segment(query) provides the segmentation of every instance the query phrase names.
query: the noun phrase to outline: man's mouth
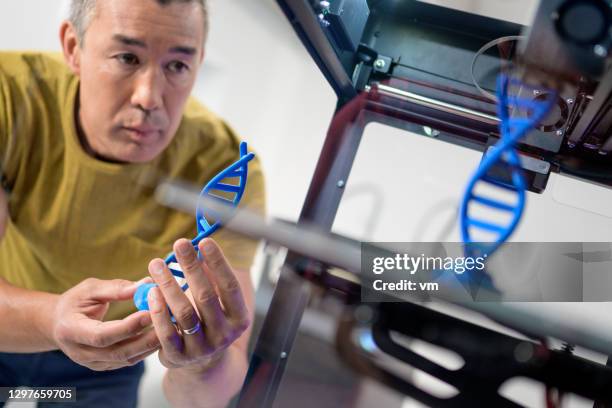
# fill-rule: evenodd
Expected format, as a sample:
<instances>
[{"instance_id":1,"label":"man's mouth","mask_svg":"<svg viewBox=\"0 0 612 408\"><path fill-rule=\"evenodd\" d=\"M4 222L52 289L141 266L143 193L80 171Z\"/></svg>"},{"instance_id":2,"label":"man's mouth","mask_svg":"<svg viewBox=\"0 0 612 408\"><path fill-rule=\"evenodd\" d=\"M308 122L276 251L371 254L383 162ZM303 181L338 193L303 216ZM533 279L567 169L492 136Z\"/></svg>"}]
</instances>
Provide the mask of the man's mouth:
<instances>
[{"instance_id":1,"label":"man's mouth","mask_svg":"<svg viewBox=\"0 0 612 408\"><path fill-rule=\"evenodd\" d=\"M141 141L143 140L152 138L160 134L160 130L152 127L144 126L124 126L122 129L126 131L131 137L137 141Z\"/></svg>"}]
</instances>

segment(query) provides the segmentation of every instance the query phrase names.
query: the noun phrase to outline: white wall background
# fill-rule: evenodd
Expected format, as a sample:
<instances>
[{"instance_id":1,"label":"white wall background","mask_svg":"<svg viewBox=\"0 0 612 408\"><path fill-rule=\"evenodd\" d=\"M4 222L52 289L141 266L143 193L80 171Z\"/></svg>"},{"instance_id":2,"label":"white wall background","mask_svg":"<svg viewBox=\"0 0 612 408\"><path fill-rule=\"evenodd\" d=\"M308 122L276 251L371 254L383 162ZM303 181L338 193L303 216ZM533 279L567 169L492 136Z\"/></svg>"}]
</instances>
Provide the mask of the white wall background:
<instances>
[{"instance_id":1,"label":"white wall background","mask_svg":"<svg viewBox=\"0 0 612 408\"><path fill-rule=\"evenodd\" d=\"M271 215L292 219L297 219L335 104L335 97L273 0L210 0L212 23L207 59L194 93L214 110L226 118L233 126L259 153L266 171ZM436 240L449 224L468 176L480 160L478 153L409 133L372 124L367 130L346 190L346 198L342 203L334 229L358 238L385 241ZM612 241L611 192L563 178L552 176L548 189L542 196L530 195L526 215L514 239L524 241ZM2 1L0 5L0 49L32 49L59 50L58 29L64 2L44 0ZM536 0L437 0L432 2L526 24L534 11ZM158 382L162 372L155 358L150 358L142 395L142 406L159 406L161 391ZM608 304L595 304L570 307L568 318L590 318L607 325ZM525 387L520 389L531 406L541 406L541 392ZM459 240L457 230L454 226L446 236L447 240Z\"/></svg>"}]
</instances>

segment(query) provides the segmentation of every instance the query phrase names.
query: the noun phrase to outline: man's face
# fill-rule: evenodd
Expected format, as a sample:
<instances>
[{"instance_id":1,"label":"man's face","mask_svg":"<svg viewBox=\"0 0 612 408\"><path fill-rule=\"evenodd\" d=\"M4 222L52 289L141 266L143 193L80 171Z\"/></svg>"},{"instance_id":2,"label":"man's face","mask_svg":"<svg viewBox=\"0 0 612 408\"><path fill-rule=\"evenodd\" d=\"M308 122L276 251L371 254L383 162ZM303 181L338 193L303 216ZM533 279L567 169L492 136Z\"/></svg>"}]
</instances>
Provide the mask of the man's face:
<instances>
[{"instance_id":1,"label":"man's face","mask_svg":"<svg viewBox=\"0 0 612 408\"><path fill-rule=\"evenodd\" d=\"M204 16L197 2L187 3L176 2L162 7L153 0L105 0L97 2L96 11L85 34L84 45L76 51L79 55L80 97L79 120L89 149L96 155L109 160L124 162L146 162L151 160L167 147L179 126L184 105L193 87L204 52Z\"/></svg>"}]
</instances>

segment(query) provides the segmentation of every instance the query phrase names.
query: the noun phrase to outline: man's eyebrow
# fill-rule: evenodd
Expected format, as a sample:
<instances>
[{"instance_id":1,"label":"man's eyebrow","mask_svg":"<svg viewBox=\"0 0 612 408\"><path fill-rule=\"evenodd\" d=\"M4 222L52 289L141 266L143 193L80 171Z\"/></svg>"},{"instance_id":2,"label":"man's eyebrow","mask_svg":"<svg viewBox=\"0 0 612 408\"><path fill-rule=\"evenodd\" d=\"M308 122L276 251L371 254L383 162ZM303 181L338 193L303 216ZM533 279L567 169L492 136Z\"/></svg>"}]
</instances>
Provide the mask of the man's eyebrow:
<instances>
[{"instance_id":1,"label":"man's eyebrow","mask_svg":"<svg viewBox=\"0 0 612 408\"><path fill-rule=\"evenodd\" d=\"M125 45L136 46L143 48L147 48L147 46L145 42L141 40L123 35L119 34L114 34L113 37L114 40L119 42Z\"/></svg>"},{"instance_id":2,"label":"man's eyebrow","mask_svg":"<svg viewBox=\"0 0 612 408\"><path fill-rule=\"evenodd\" d=\"M169 52L175 53L179 53L191 56L195 55L197 51L196 48L192 47L184 46L177 46L170 48Z\"/></svg>"},{"instance_id":3,"label":"man's eyebrow","mask_svg":"<svg viewBox=\"0 0 612 408\"><path fill-rule=\"evenodd\" d=\"M145 42L141 40L120 34L116 34L112 36L114 40L121 43L125 45L141 47L142 48L148 48ZM170 48L168 52L184 54L189 56L193 56L197 53L197 49L195 47L185 46L176 46Z\"/></svg>"}]
</instances>

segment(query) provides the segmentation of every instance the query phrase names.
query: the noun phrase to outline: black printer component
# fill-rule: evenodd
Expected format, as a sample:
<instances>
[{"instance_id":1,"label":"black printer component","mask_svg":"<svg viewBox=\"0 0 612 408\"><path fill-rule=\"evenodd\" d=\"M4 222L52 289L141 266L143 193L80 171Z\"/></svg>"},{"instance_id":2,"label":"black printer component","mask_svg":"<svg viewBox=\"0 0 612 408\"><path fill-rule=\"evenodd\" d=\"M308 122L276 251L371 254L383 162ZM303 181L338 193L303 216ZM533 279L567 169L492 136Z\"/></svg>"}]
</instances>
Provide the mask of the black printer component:
<instances>
[{"instance_id":1,"label":"black printer component","mask_svg":"<svg viewBox=\"0 0 612 408\"><path fill-rule=\"evenodd\" d=\"M325 17L329 23L328 29L332 35L339 48L346 51L356 52L368 19L370 11L366 0L330 0L328 11Z\"/></svg>"},{"instance_id":2,"label":"black printer component","mask_svg":"<svg viewBox=\"0 0 612 408\"><path fill-rule=\"evenodd\" d=\"M520 159L522 172L528 191L536 193L543 193L547 185L552 167L547 161L541 160L536 157L529 156L522 152L518 153ZM507 164L501 163L497 163L488 171L485 177L488 182L499 185L501 184L512 188L512 172ZM490 153L497 139L491 137L490 144L483 157Z\"/></svg>"},{"instance_id":3,"label":"black printer component","mask_svg":"<svg viewBox=\"0 0 612 408\"><path fill-rule=\"evenodd\" d=\"M347 310L340 322L336 340L336 346L343 360L358 371L428 406L437 407L508 407L517 408L523 406L499 394L499 390L507 380L518 377L527 377L556 388L595 400L603 407L609 407L612 402L612 394L608 386L612 373L612 368L571 354L567 349L551 350L540 343L510 336L446 315L416 304L405 303L391 303L369 304L371 320L366 323L357 321L355 308ZM405 376L406 368L402 371L397 369L398 364L388 364L391 358L430 375L457 390L455 395L444 398L434 395L415 384ZM414 339L456 353L465 362L459 369L451 370L413 350L411 343ZM379 358L382 353L388 355L386 359ZM410 323L406 325L406 316L410 316Z\"/></svg>"},{"instance_id":4,"label":"black printer component","mask_svg":"<svg viewBox=\"0 0 612 408\"><path fill-rule=\"evenodd\" d=\"M611 13L611 7L609 3L602 0L573 0L562 3L557 12L553 14L553 20L555 21L557 30L562 37L568 41L581 46L588 46L593 47L597 45L603 45L609 42L608 35L608 30L610 25Z\"/></svg>"}]
</instances>

